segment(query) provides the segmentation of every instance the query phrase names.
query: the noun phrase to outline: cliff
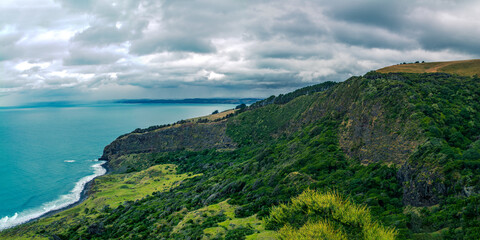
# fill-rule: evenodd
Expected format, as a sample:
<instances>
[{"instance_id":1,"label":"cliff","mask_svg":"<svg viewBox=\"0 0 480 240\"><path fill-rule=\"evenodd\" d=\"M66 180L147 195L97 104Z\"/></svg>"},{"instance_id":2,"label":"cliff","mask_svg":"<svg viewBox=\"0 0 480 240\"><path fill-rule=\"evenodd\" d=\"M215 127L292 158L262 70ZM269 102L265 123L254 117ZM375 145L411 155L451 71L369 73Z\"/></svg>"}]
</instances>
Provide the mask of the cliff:
<instances>
[{"instance_id":1,"label":"cliff","mask_svg":"<svg viewBox=\"0 0 480 240\"><path fill-rule=\"evenodd\" d=\"M198 151L215 148L221 150L228 150L236 147L236 143L229 137L225 134L226 124L225 120L217 122L199 123L187 122L155 130L142 133L132 133L124 136L114 141L105 148L101 160L110 160L110 166L115 168L115 163L116 157L124 155L140 153L161 152L169 152L181 150Z\"/></svg>"},{"instance_id":2,"label":"cliff","mask_svg":"<svg viewBox=\"0 0 480 240\"><path fill-rule=\"evenodd\" d=\"M321 84L280 96L273 97L233 113L224 113L220 118L198 119L137 131L121 136L105 148L102 158L108 160L114 174L98 179L97 191L88 210L80 208L69 215L61 215L54 219L9 230L3 235L37 232L46 236L74 239L82 238L215 239L276 238L278 233L299 234L322 219L332 224L319 225L348 238L365 236L357 232L351 232L350 222L331 213L336 211L333 206L312 207L313 202L293 203L299 199L295 197L312 189L321 192L334 191L354 203L369 209L368 223L378 222L393 228L384 231L390 238L411 239L451 238L475 239L479 237L480 213L480 80L476 77L452 75L444 73L386 73L370 72L363 76L350 78L344 82ZM278 215L284 225L266 225L264 221ZM97 201L105 191L110 191L106 201L113 205L105 209L105 205ZM329 194L315 194L319 204L331 204L324 200ZM319 210L303 212L297 205ZM375 231L373 225L365 225L365 232ZM292 214L277 211L288 208Z\"/></svg>"}]
</instances>

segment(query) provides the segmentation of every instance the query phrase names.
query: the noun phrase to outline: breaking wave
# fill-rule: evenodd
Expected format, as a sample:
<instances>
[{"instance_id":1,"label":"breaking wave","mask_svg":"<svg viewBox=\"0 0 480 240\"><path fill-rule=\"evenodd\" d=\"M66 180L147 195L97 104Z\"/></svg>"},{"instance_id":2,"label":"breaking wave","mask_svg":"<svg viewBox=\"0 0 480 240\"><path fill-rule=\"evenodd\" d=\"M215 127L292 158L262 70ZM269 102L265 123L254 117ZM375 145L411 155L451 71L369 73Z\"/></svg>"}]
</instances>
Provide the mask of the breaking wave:
<instances>
[{"instance_id":1,"label":"breaking wave","mask_svg":"<svg viewBox=\"0 0 480 240\"><path fill-rule=\"evenodd\" d=\"M62 195L57 199L53 201L45 203L41 206L37 208L23 211L19 213L16 213L12 216L6 216L0 219L0 231L32 220L52 211L61 209L66 207L79 201L81 198L82 191L84 190L86 184L95 178L102 175L106 174L106 169L102 166L106 161L100 161L96 160L97 163L91 166L95 172L93 174L82 178L76 183L74 188L68 194Z\"/></svg>"}]
</instances>

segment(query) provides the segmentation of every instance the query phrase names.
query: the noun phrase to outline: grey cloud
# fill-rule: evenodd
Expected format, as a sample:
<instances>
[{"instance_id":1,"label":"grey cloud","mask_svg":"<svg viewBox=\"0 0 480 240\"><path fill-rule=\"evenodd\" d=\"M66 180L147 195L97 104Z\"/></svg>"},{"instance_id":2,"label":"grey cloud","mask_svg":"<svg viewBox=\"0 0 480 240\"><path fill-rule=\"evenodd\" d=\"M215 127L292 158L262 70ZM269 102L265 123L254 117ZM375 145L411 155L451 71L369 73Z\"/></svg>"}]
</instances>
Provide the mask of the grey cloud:
<instances>
[{"instance_id":1,"label":"grey cloud","mask_svg":"<svg viewBox=\"0 0 480 240\"><path fill-rule=\"evenodd\" d=\"M261 56L261 57L268 58L292 59L303 59L313 57L318 57L317 52L311 51L310 52L306 51L296 51L293 49L266 49L260 52Z\"/></svg>"},{"instance_id":2,"label":"grey cloud","mask_svg":"<svg viewBox=\"0 0 480 240\"><path fill-rule=\"evenodd\" d=\"M9 46L14 45L17 41L21 39L22 36L23 35L17 32L15 33L10 33L2 35L0 35L0 45L3 46Z\"/></svg>"},{"instance_id":3,"label":"grey cloud","mask_svg":"<svg viewBox=\"0 0 480 240\"><path fill-rule=\"evenodd\" d=\"M259 43L250 49L250 51L252 54L251 58L260 59L276 58L281 59L303 59L303 60L311 58L320 59L327 59L332 58L333 54L331 49L326 47L327 45L323 43L315 44L296 44L289 41L268 41L270 42Z\"/></svg>"},{"instance_id":4,"label":"grey cloud","mask_svg":"<svg viewBox=\"0 0 480 240\"><path fill-rule=\"evenodd\" d=\"M127 32L121 30L114 26L95 26L89 28L82 32L76 34L72 41L85 43L89 45L96 45L100 46L123 42L127 40L130 34Z\"/></svg>"},{"instance_id":5,"label":"grey cloud","mask_svg":"<svg viewBox=\"0 0 480 240\"><path fill-rule=\"evenodd\" d=\"M100 49L95 49L77 48L79 49L74 49L70 51L69 55L63 61L64 66L85 65L95 65L110 64L115 62L120 59L122 55L117 53L106 50Z\"/></svg>"},{"instance_id":6,"label":"grey cloud","mask_svg":"<svg viewBox=\"0 0 480 240\"><path fill-rule=\"evenodd\" d=\"M30 41L32 42L27 41L16 44L12 51L15 51L15 59L22 59L35 62L40 61L45 61L49 62L61 59L64 55L66 51L67 43L63 41L55 39L48 39L50 40L36 41Z\"/></svg>"},{"instance_id":7,"label":"grey cloud","mask_svg":"<svg viewBox=\"0 0 480 240\"><path fill-rule=\"evenodd\" d=\"M324 13L337 21L359 24L374 26L392 30L397 29L395 30L401 29L407 19L405 19L405 15L415 3L412 1L387 1L368 0L364 1L337 1L327 4L328 8Z\"/></svg>"},{"instance_id":8,"label":"grey cloud","mask_svg":"<svg viewBox=\"0 0 480 240\"><path fill-rule=\"evenodd\" d=\"M419 45L412 39L403 35L402 33L398 34L394 32L391 32L385 29L370 27L363 26L355 24L336 24L333 33L333 37L338 41L346 44L351 45L361 46L369 48L387 48L394 49L415 48Z\"/></svg>"},{"instance_id":9,"label":"grey cloud","mask_svg":"<svg viewBox=\"0 0 480 240\"><path fill-rule=\"evenodd\" d=\"M478 44L480 41L480 24L476 21L477 16L471 16L477 13L472 9L478 9L480 6L480 2L475 6L465 6L460 4L451 10L441 9L437 11L424 7L416 10L414 17L417 30L414 36L425 50L439 51L447 49L453 51L480 55L480 48ZM470 11L471 15L464 15L460 13L463 11ZM424 29L424 31L420 31L420 29Z\"/></svg>"},{"instance_id":10,"label":"grey cloud","mask_svg":"<svg viewBox=\"0 0 480 240\"><path fill-rule=\"evenodd\" d=\"M95 1L93 0L55 0L55 1L60 3L61 4L65 7L72 9L78 10L80 11L89 10L92 6Z\"/></svg>"},{"instance_id":11,"label":"grey cloud","mask_svg":"<svg viewBox=\"0 0 480 240\"><path fill-rule=\"evenodd\" d=\"M443 51L448 50L457 51L467 54L480 54L480 49L476 43L480 40L478 26L472 24L471 20L475 19L475 12L464 13L471 9L479 8L474 1L378 1L369 0L363 1L350 2L346 4L342 0L330 5L324 13L334 21L346 27L336 25L333 29L337 41L352 45L363 46L369 48L410 49L423 49L431 51ZM455 22L445 19L449 17Z\"/></svg>"},{"instance_id":12,"label":"grey cloud","mask_svg":"<svg viewBox=\"0 0 480 240\"><path fill-rule=\"evenodd\" d=\"M192 36L184 35L186 36L162 36L155 38L144 39L133 41L130 49L130 53L142 55L158 52L170 51L171 52L183 52L206 53L210 53L215 52L215 48L209 40L201 39L196 39Z\"/></svg>"},{"instance_id":13,"label":"grey cloud","mask_svg":"<svg viewBox=\"0 0 480 240\"><path fill-rule=\"evenodd\" d=\"M209 0L187 1L121 0L56 0L40 8L34 6L22 8L11 6L0 10L0 61L1 89L9 88L3 92L18 90L27 95L35 88L43 89L45 97L49 89L58 93L65 89L63 97L70 95L104 98L111 89L110 97L123 94L131 97L147 95L153 97L171 96L176 97L235 96L268 96L326 80L341 81L353 75L363 74L372 69L405 61L426 60L436 61L480 57L479 41L480 29L475 11L480 6L474 1L377 1L371 0L351 1L303 0L281 1L221 1ZM45 64L41 67L34 65L23 72L18 66L26 62Z\"/></svg>"},{"instance_id":14,"label":"grey cloud","mask_svg":"<svg viewBox=\"0 0 480 240\"><path fill-rule=\"evenodd\" d=\"M292 38L296 39L306 37L314 37L318 38L320 36L329 33L324 23L320 22L315 23L311 18L307 12L301 11L296 11L287 13L275 19L274 23L271 27L272 35L280 35L284 36L288 38Z\"/></svg>"},{"instance_id":15,"label":"grey cloud","mask_svg":"<svg viewBox=\"0 0 480 240\"><path fill-rule=\"evenodd\" d=\"M256 68L261 69L280 70L292 70L290 65L288 61L283 61L276 59L260 59L255 62L255 64Z\"/></svg>"},{"instance_id":16,"label":"grey cloud","mask_svg":"<svg viewBox=\"0 0 480 240\"><path fill-rule=\"evenodd\" d=\"M15 57L15 45L18 40L22 37L22 35L18 33L12 33L10 34L0 35L0 61L2 61L10 59Z\"/></svg>"},{"instance_id":17,"label":"grey cloud","mask_svg":"<svg viewBox=\"0 0 480 240\"><path fill-rule=\"evenodd\" d=\"M104 3L99 5L95 9L100 12L89 24L89 27L82 31L77 33L70 41L92 46L103 46L111 44L116 44L128 41L132 41L141 37L142 37L142 31L149 25L149 19L143 16L139 13L137 8L139 3L134 1L123 1L125 2L119 3L120 7L113 7L110 5ZM106 10L97 10L99 9L108 9Z\"/></svg>"},{"instance_id":18,"label":"grey cloud","mask_svg":"<svg viewBox=\"0 0 480 240\"><path fill-rule=\"evenodd\" d=\"M11 79L2 79L0 86L0 88L7 89L17 88L21 88L25 82L18 79L13 80ZM4 75L3 77L5 77Z\"/></svg>"},{"instance_id":19,"label":"grey cloud","mask_svg":"<svg viewBox=\"0 0 480 240\"><path fill-rule=\"evenodd\" d=\"M419 38L420 43L424 49L435 51L447 49L460 52L471 54L480 55L480 45L478 44L480 41L480 37L476 36L466 35L448 31L432 31L427 34L423 33Z\"/></svg>"},{"instance_id":20,"label":"grey cloud","mask_svg":"<svg viewBox=\"0 0 480 240\"><path fill-rule=\"evenodd\" d=\"M127 41L132 41L141 37L142 35L142 31L148 25L148 21L141 19L136 19L132 21L127 19L117 22L110 22L101 20L92 22L90 27L81 32L77 33L72 40L74 42L78 42L83 43L87 45L98 46L120 43ZM117 23L121 26L116 26Z\"/></svg>"},{"instance_id":21,"label":"grey cloud","mask_svg":"<svg viewBox=\"0 0 480 240\"><path fill-rule=\"evenodd\" d=\"M5 6L0 7L0 29L3 27L12 27L25 33L29 33L32 31L37 31L43 29L53 30L54 29L63 29L73 27L81 27L85 22L85 15L73 15L61 9L53 3L46 4L45 2L31 3L26 4L19 1L15 1L17 5L9 7Z\"/></svg>"}]
</instances>

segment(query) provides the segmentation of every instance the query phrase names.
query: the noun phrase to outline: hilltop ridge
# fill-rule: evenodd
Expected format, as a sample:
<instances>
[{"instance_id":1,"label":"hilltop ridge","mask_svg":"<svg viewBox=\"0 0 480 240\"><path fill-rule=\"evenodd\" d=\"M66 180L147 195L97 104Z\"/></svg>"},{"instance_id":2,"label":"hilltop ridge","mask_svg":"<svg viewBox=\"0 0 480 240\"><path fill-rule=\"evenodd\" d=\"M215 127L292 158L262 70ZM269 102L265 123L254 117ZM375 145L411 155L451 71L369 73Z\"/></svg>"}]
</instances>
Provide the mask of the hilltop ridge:
<instances>
[{"instance_id":1,"label":"hilltop ridge","mask_svg":"<svg viewBox=\"0 0 480 240\"><path fill-rule=\"evenodd\" d=\"M411 73L432 73L439 72L444 73L455 74L463 76L469 76L480 75L480 59L475 59L471 60L448 61L440 62L424 62L408 63L394 65L386 67L376 70L377 72L384 73L400 72Z\"/></svg>"}]
</instances>

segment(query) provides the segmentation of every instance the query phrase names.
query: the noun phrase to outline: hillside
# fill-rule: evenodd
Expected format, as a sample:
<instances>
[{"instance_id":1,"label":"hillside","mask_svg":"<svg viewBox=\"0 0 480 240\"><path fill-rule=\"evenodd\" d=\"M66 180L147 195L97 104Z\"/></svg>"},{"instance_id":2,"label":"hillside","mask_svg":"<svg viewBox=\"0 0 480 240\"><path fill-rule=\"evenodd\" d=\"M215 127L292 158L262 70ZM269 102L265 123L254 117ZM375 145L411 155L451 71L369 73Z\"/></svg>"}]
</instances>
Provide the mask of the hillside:
<instances>
[{"instance_id":1,"label":"hillside","mask_svg":"<svg viewBox=\"0 0 480 240\"><path fill-rule=\"evenodd\" d=\"M480 59L473 60L452 61L440 62L416 63L403 64L395 65L383 68L377 70L377 72L384 73L400 72L411 73L432 73L439 72L444 73L455 74L463 76L469 76L480 75Z\"/></svg>"},{"instance_id":2,"label":"hillside","mask_svg":"<svg viewBox=\"0 0 480 240\"><path fill-rule=\"evenodd\" d=\"M49 217L0 232L0 238L7 239L282 239L310 239L314 237L330 239L479 239L480 232L480 79L468 76L451 75L444 73L388 73L370 72L363 76L351 78L341 83L325 83L298 90L292 93L270 98L229 113L143 129L121 136L106 147L102 158L107 159L112 170L110 174L96 179L88 199L76 207Z\"/></svg>"}]
</instances>

